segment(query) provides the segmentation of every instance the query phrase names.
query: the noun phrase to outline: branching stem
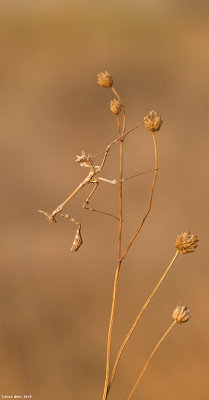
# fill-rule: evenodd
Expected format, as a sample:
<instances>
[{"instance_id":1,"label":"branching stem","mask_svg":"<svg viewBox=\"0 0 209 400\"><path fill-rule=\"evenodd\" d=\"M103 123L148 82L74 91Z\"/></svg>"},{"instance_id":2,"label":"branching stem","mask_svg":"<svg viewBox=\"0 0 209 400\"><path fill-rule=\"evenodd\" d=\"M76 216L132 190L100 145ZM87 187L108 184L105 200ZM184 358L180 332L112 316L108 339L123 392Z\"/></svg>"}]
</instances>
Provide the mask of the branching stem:
<instances>
[{"instance_id":1,"label":"branching stem","mask_svg":"<svg viewBox=\"0 0 209 400\"><path fill-rule=\"evenodd\" d=\"M117 279L114 284L112 305L110 321L108 335L107 350L107 354L106 373L104 390L103 395L103 400L107 398L116 369L120 358L120 353L116 365L114 370L113 368L113 378L111 375L111 380L109 381L110 360L111 346L112 329L113 325L115 309L117 289L117 286L120 268L122 262L129 250L141 229L143 225L151 210L153 194L157 178L158 162L156 140L154 130L152 134L154 146L155 162L155 171L151 191L148 208L146 213L141 222L137 230L130 241L126 249L123 254L119 259L116 271L115 279ZM118 247L121 252L121 245L118 245ZM121 138L123 136L123 135L119 137ZM122 141L121 139L120 145ZM125 344L126 345L128 339ZM119 249L118 252L119 255ZM120 163L121 165L121 160ZM133 329L134 330L135 326Z\"/></svg>"},{"instance_id":2,"label":"branching stem","mask_svg":"<svg viewBox=\"0 0 209 400\"><path fill-rule=\"evenodd\" d=\"M150 212L152 204L153 194L156 182L158 169L158 163L157 150L155 134L153 131L152 133L154 145L155 159L155 172L153 180L152 186L149 203L147 211L142 220L137 230L130 241L128 245L121 258L121 262L123 260L128 252L137 236L141 229L144 223Z\"/></svg>"},{"instance_id":3,"label":"branching stem","mask_svg":"<svg viewBox=\"0 0 209 400\"><path fill-rule=\"evenodd\" d=\"M117 138L113 141L107 146L106 150L103 151L96 154L97 155L92 156L92 160L93 159L105 153L111 149L111 147L119 141L126 138L128 135L128 134L132 132L138 127L144 123L144 120L141 121L136 124L131 128L124 133L119 137Z\"/></svg>"},{"instance_id":4,"label":"branching stem","mask_svg":"<svg viewBox=\"0 0 209 400\"><path fill-rule=\"evenodd\" d=\"M129 340L139 321L151 300L159 288L166 276L170 270L175 260L179 253L177 249L174 256L166 269L158 282L148 297L146 301L139 312L134 322L131 327L122 344L119 351L115 361L110 380L108 388L108 393L113 382L116 371L122 354L126 346L126 345Z\"/></svg>"}]
</instances>

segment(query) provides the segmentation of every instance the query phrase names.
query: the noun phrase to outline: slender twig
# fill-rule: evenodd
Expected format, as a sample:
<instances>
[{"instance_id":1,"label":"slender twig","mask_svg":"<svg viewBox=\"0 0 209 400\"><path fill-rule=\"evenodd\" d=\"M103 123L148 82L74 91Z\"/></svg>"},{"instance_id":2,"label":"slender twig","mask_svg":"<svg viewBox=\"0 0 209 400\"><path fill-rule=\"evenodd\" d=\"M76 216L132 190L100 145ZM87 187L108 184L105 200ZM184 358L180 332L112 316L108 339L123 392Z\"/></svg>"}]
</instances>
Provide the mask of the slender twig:
<instances>
[{"instance_id":1,"label":"slender twig","mask_svg":"<svg viewBox=\"0 0 209 400\"><path fill-rule=\"evenodd\" d=\"M131 128L119 137L110 143L104 151L100 152L93 156L92 155L92 159L93 159L105 153L111 149L113 145L120 141L120 140L124 139L132 132L138 127L144 123L144 120L140 121L140 122L136 124Z\"/></svg>"},{"instance_id":2,"label":"slender twig","mask_svg":"<svg viewBox=\"0 0 209 400\"><path fill-rule=\"evenodd\" d=\"M119 220L118 243L118 263L116 269L115 278L114 282L113 295L110 319L108 333L107 345L106 368L105 381L103 395L103 400L106 399L109 380L110 366L111 347L112 335L112 331L114 319L116 300L118 281L121 263L120 261L121 255L121 250L122 228L122 192L123 170L123 140L121 137L125 130L125 126L126 120L124 106L123 109L123 121L122 134L120 127L119 118L116 114L116 119L118 132L118 136L120 140L120 171L119 194ZM112 88L113 91L120 100L120 98L116 91Z\"/></svg>"},{"instance_id":3,"label":"slender twig","mask_svg":"<svg viewBox=\"0 0 209 400\"><path fill-rule=\"evenodd\" d=\"M155 159L155 172L153 180L151 192L150 196L149 205L147 211L140 224L137 230L130 241L128 246L124 252L121 258L121 262L124 259L129 250L137 236L141 229L144 223L150 212L152 204L153 194L156 182L157 177L158 165L157 150L155 134L153 131L152 133L154 145Z\"/></svg>"},{"instance_id":4,"label":"slender twig","mask_svg":"<svg viewBox=\"0 0 209 400\"><path fill-rule=\"evenodd\" d=\"M130 400L134 393L137 387L145 372L150 362L160 345L164 340L168 334L172 329L175 325L177 321L176 320L172 322L172 323L161 338L158 342L150 355L147 360L137 380L128 397L127 400Z\"/></svg>"},{"instance_id":5,"label":"slender twig","mask_svg":"<svg viewBox=\"0 0 209 400\"><path fill-rule=\"evenodd\" d=\"M119 224L118 243L118 260L120 259L121 255L121 247L122 229L122 190L123 172L123 142L121 139L120 144L120 174L119 193L119 217L120 219ZM116 116L117 122L119 138L121 136L120 131L120 127L119 120L118 116Z\"/></svg>"},{"instance_id":6,"label":"slender twig","mask_svg":"<svg viewBox=\"0 0 209 400\"><path fill-rule=\"evenodd\" d=\"M175 260L179 253L179 250L177 250L174 256L166 269L158 282L148 297L146 301L139 312L134 322L131 327L122 344L120 348L114 364L111 377L109 382L108 391L108 393L113 382L114 378L118 365L119 361L128 341L130 341L129 340L139 321L142 315L146 309L151 300L159 288L166 276L170 270Z\"/></svg>"},{"instance_id":7,"label":"slender twig","mask_svg":"<svg viewBox=\"0 0 209 400\"><path fill-rule=\"evenodd\" d=\"M121 100L119 95L115 89L114 87L110 88L112 89L112 91L119 100Z\"/></svg>"},{"instance_id":8,"label":"slender twig","mask_svg":"<svg viewBox=\"0 0 209 400\"><path fill-rule=\"evenodd\" d=\"M113 292L110 319L108 331L107 345L107 349L106 368L105 383L104 387L103 396L103 400L105 400L107 395L108 382L109 378L110 363L111 345L112 330L113 326L115 309L116 300L117 288L118 282L118 278L120 270L121 262L119 262L117 266L114 281Z\"/></svg>"},{"instance_id":9,"label":"slender twig","mask_svg":"<svg viewBox=\"0 0 209 400\"><path fill-rule=\"evenodd\" d=\"M120 267L123 260L130 248L135 239L142 227L151 209L153 194L157 177L158 165L157 151L155 134L153 131L152 133L154 145L155 161L155 171L152 186L149 202L148 209L139 226L136 232L129 243L128 247L127 248L120 259L119 260L117 268L120 270ZM103 395L103 400L107 398L110 388L111 385L110 382L108 384L107 374L106 372L105 386L106 390L105 388ZM115 285L116 290L113 297L114 301L114 309L115 307L115 300L117 289L117 285ZM113 304L112 306L113 315L111 311L111 314L113 320L114 318L114 313ZM119 271L118 271L117 275L117 279L118 279ZM111 334L110 336L110 342L111 340ZM112 326L111 324L111 328L112 330Z\"/></svg>"}]
</instances>

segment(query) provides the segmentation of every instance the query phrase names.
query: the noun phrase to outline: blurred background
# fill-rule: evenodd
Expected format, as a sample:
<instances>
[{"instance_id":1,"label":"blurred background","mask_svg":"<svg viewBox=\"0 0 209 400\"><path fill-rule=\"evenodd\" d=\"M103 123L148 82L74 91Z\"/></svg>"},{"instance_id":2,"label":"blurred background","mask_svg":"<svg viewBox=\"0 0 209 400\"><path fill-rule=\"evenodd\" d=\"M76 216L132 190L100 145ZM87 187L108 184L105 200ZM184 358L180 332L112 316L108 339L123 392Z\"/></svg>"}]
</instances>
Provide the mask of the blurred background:
<instances>
[{"instance_id":1,"label":"blurred background","mask_svg":"<svg viewBox=\"0 0 209 400\"><path fill-rule=\"evenodd\" d=\"M159 171L151 214L121 268L112 349L112 361L122 341L141 306L175 253L175 241L177 234L183 230L189 230L200 237L199 247L194 254L179 255L168 277L141 320L125 351L109 399L126 399L148 355L172 320L172 312L177 304L187 304L193 313L189 324L175 327L155 356L134 397L143 400L209 399L209 364L208 360L209 340L208 282L209 274L207 261L208 235L208 183L209 36L209 3L205 1L150 0L108 1L19 1L0 0L0 68L1 180L1 246L0 293L0 395L32 395L34 400L57 399L97 399L102 397L105 371L106 341L117 252L117 222L109 217L83 210L82 205L89 192L88 186L65 210L82 223L83 245L77 253L69 252L75 233L75 225L64 220L55 225L47 223L37 210L41 209L51 211L67 197L86 175L87 171L75 163L75 156L83 150L95 154L103 150L117 135L116 122L109 109L109 102L113 97L112 92L97 85L96 74L106 69L112 73L115 87L123 100L127 114L127 128L131 127L153 109L161 113L164 123L157 136ZM152 181L152 173L128 181L124 186L124 248L144 215L149 197ZM127 176L154 167L152 138L142 125L125 140L124 175ZM118 187L103 183L91 202L93 207L116 213L118 208ZM110 180L118 177L118 146L114 146L102 175Z\"/></svg>"}]
</instances>

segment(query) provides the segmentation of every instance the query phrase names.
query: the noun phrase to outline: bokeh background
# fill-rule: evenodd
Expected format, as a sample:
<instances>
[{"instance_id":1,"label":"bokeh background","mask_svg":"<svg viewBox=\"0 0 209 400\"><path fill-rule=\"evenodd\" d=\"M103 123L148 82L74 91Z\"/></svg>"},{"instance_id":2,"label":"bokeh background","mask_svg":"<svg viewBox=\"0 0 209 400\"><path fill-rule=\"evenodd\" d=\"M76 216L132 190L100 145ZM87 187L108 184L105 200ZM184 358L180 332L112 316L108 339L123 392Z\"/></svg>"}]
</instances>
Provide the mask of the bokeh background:
<instances>
[{"instance_id":1,"label":"bokeh background","mask_svg":"<svg viewBox=\"0 0 209 400\"><path fill-rule=\"evenodd\" d=\"M87 187L65 210L82 222L83 245L75 255L69 251L75 234L75 226L66 220L52 226L36 210L53 210L76 186L85 176L86 170L75 164L75 155L84 150L93 154L102 151L117 135L115 119L109 110L111 91L97 86L96 74L106 69L113 73L115 89L120 93L126 108L128 129L143 118L149 110L155 109L162 114L164 124L157 137L159 157L159 173L151 214L126 259L121 270L112 351L114 357L124 336L142 304L175 253L175 240L178 233L187 229L200 236L200 246L194 254L180 255L162 288L143 317L124 354L109 399L126 399L129 392L154 345L171 322L172 311L177 304L187 304L192 311L192 318L188 324L176 327L156 355L134 397L143 400L209 399L209 311L208 230L208 186L209 32L209 3L202 1L153 0L123 1L13 1L5 0L0 2L0 114L1 136L1 246L0 293L0 395L31 394L34 400L57 399L97 399L102 397L105 369L106 340L117 251L117 222L108 217L83 210L82 205L89 192ZM152 182L152 173L127 182L124 186L124 227L123 246L124 248L145 212ZM154 166L152 138L142 125L125 141L124 172L126 177ZM103 183L91 203L94 207L117 213L117 187ZM118 178L118 147L114 146L102 175L108 178Z\"/></svg>"}]
</instances>

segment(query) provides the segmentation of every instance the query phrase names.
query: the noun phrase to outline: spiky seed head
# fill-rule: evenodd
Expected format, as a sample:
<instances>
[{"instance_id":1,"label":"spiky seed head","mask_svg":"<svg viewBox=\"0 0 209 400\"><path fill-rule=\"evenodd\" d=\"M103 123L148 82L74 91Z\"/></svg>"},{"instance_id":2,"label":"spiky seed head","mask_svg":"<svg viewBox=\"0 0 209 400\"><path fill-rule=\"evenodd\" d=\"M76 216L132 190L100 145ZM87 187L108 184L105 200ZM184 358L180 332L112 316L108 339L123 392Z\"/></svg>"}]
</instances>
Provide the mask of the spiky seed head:
<instances>
[{"instance_id":1,"label":"spiky seed head","mask_svg":"<svg viewBox=\"0 0 209 400\"><path fill-rule=\"evenodd\" d=\"M79 225L76 231L75 237L71 248L71 252L75 252L79 249L83 242L81 235L81 226Z\"/></svg>"},{"instance_id":2,"label":"spiky seed head","mask_svg":"<svg viewBox=\"0 0 209 400\"><path fill-rule=\"evenodd\" d=\"M176 241L176 247L182 254L186 254L192 252L194 252L197 246L198 246L198 242L199 240L197 236L190 234L190 232L188 231L184 231L177 236Z\"/></svg>"},{"instance_id":3,"label":"spiky seed head","mask_svg":"<svg viewBox=\"0 0 209 400\"><path fill-rule=\"evenodd\" d=\"M117 115L121 112L122 108L122 104L119 99L114 98L114 99L110 101L110 109L113 114Z\"/></svg>"},{"instance_id":4,"label":"spiky seed head","mask_svg":"<svg viewBox=\"0 0 209 400\"><path fill-rule=\"evenodd\" d=\"M144 124L147 130L152 131L152 132L159 131L161 127L163 122L160 115L156 112L152 110L148 114L144 119Z\"/></svg>"},{"instance_id":5,"label":"spiky seed head","mask_svg":"<svg viewBox=\"0 0 209 400\"><path fill-rule=\"evenodd\" d=\"M111 88L113 84L113 79L111 75L108 71L105 70L105 72L98 73L97 76L97 83L101 86L105 88Z\"/></svg>"},{"instance_id":6,"label":"spiky seed head","mask_svg":"<svg viewBox=\"0 0 209 400\"><path fill-rule=\"evenodd\" d=\"M173 314L173 318L176 322L180 323L184 323L188 321L191 317L191 311L187 308L188 307L184 305L182 306L178 306L174 309Z\"/></svg>"}]
</instances>

